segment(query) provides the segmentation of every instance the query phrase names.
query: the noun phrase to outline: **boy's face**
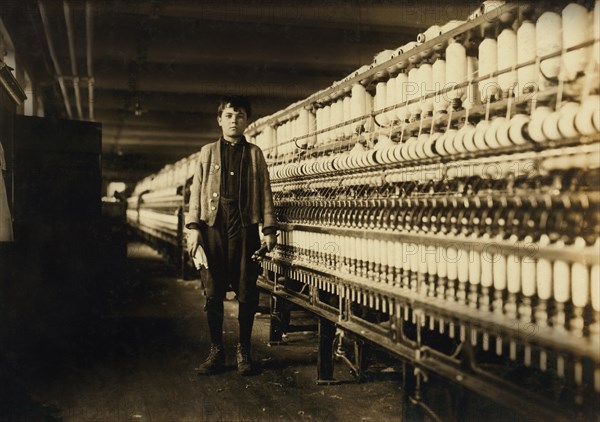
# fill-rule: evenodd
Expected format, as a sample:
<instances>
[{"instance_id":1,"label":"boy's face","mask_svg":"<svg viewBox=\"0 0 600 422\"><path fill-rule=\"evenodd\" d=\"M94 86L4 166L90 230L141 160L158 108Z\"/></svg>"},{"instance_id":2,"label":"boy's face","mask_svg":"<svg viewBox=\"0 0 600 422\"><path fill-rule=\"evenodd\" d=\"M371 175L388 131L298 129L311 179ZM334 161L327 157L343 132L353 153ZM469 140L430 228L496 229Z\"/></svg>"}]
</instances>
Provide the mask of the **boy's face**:
<instances>
[{"instance_id":1,"label":"boy's face","mask_svg":"<svg viewBox=\"0 0 600 422\"><path fill-rule=\"evenodd\" d=\"M217 118L219 126L222 128L223 136L236 138L242 136L248 125L248 119L245 110L240 108L236 109L233 108L229 105L224 108L220 116Z\"/></svg>"}]
</instances>

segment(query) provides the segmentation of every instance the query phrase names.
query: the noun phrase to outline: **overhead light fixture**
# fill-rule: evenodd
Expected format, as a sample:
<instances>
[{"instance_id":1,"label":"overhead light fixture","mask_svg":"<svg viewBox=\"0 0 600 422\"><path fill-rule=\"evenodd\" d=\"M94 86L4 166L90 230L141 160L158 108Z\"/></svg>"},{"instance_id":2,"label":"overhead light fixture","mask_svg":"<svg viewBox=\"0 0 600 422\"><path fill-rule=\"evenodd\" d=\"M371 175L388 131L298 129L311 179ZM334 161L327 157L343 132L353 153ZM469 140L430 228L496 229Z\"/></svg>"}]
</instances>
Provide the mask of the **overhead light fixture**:
<instances>
[{"instance_id":1,"label":"overhead light fixture","mask_svg":"<svg viewBox=\"0 0 600 422\"><path fill-rule=\"evenodd\" d=\"M144 111L141 106L139 102L140 101L136 101L134 108L134 115L138 117L142 115Z\"/></svg>"}]
</instances>

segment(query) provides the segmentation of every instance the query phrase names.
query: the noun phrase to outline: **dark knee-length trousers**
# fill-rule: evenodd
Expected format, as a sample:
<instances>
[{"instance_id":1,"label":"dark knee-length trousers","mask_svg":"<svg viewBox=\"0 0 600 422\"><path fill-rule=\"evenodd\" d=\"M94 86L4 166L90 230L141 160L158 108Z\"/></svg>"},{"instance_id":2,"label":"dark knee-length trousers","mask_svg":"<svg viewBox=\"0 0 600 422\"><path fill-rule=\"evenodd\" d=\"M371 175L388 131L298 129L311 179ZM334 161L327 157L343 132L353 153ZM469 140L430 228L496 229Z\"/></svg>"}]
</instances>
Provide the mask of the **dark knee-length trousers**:
<instances>
[{"instance_id":1,"label":"dark knee-length trousers","mask_svg":"<svg viewBox=\"0 0 600 422\"><path fill-rule=\"evenodd\" d=\"M209 269L201 271L201 277L205 287L207 297L213 299L224 299L229 287L236 293L238 301L242 303L254 304L258 302L258 290L256 286L256 281L262 270L259 263L252 261L251 256L260 246L258 224L243 226L237 201L221 198L218 213L214 226L210 227L204 225L201 229L202 243L207 257Z\"/></svg>"}]
</instances>

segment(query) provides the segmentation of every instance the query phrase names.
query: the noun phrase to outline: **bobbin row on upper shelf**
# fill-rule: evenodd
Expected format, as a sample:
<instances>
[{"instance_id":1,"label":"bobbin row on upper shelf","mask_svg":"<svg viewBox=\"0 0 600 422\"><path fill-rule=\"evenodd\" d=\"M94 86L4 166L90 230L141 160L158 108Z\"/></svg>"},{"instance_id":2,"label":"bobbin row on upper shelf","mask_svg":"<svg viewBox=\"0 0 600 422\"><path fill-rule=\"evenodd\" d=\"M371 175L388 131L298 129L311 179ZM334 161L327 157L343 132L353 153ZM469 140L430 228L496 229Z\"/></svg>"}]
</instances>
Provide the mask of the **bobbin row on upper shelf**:
<instances>
[{"instance_id":1,"label":"bobbin row on upper shelf","mask_svg":"<svg viewBox=\"0 0 600 422\"><path fill-rule=\"evenodd\" d=\"M407 124L434 115L446 114L447 128L462 122L452 120L452 113L459 109L467 111L457 115L462 121L469 120L469 111L507 97L517 102L525 96L532 99L550 89L556 90L556 96L547 99L550 107L560 112L563 96L573 102L594 103L586 98L597 89L600 11L597 1L594 11L573 2L555 11L541 6L506 4L468 22L453 21L441 27L433 26L417 37L418 41L409 43L395 50L386 50L376 55L373 64L364 66L343 80L284 110L259 120L249 128L248 133L271 159L296 158L299 149L317 147L348 138L363 130L376 135L402 132L403 136L409 135L401 129L405 126L423 132L423 125ZM589 120L581 118L577 135L598 131L599 112L593 109ZM570 99L564 84L577 84L576 95ZM502 112L512 113L510 100ZM515 129L516 141L523 141ZM485 120L491 117L486 109Z\"/></svg>"}]
</instances>

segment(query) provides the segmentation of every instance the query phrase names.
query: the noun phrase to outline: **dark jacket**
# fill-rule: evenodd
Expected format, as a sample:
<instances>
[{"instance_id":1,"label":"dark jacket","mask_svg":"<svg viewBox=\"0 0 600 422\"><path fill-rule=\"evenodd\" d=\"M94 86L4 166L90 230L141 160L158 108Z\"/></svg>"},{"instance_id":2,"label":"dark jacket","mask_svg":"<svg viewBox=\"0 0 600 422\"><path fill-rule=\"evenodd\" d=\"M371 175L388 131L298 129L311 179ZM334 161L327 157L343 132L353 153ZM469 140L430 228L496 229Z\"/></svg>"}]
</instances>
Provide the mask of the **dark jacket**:
<instances>
[{"instance_id":1,"label":"dark jacket","mask_svg":"<svg viewBox=\"0 0 600 422\"><path fill-rule=\"evenodd\" d=\"M189 211L186 217L186 227L190 228L203 222L210 226L214 225L219 207L221 175L221 141L216 141L202 147L196 166L192 184L189 205ZM277 227L268 171L262 150L256 145L248 143L247 148L249 155L249 177L242 181L246 186L246 204L240 204L240 212L242 216L242 223L251 224L261 223L265 234L273 233Z\"/></svg>"}]
</instances>

